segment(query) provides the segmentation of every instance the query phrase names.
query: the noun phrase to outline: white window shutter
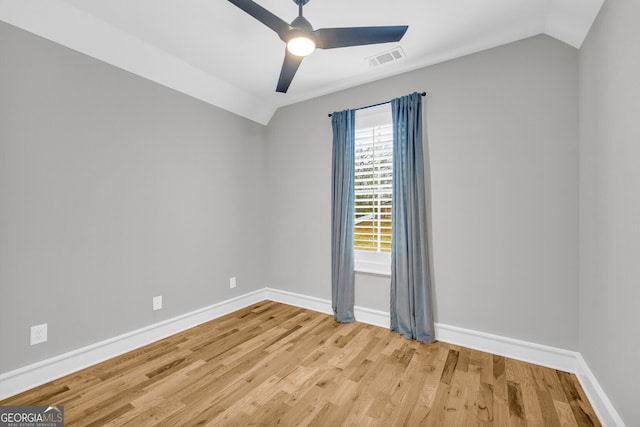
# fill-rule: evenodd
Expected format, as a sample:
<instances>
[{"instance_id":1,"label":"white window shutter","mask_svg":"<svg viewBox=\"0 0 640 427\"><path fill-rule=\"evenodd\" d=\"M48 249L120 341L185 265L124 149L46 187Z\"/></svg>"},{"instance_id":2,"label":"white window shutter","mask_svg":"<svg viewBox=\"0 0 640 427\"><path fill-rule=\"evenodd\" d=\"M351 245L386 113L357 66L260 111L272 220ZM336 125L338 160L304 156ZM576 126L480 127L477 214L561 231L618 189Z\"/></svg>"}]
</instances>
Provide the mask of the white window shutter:
<instances>
[{"instance_id":1,"label":"white window shutter","mask_svg":"<svg viewBox=\"0 0 640 427\"><path fill-rule=\"evenodd\" d=\"M355 197L354 248L361 251L380 252L391 252L392 181L392 158L393 140L390 107L384 104L378 111L367 111L365 116L356 115L355 152Z\"/></svg>"}]
</instances>

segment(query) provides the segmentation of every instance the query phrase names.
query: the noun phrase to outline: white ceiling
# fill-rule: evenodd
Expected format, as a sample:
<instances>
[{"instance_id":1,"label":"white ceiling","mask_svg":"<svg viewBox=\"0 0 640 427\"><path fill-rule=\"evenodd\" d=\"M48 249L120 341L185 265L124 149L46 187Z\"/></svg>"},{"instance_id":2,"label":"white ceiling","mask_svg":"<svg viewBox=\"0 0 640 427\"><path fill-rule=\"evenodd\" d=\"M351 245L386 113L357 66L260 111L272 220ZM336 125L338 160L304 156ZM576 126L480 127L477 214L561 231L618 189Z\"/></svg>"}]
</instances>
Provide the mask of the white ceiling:
<instances>
[{"instance_id":1,"label":"white ceiling","mask_svg":"<svg viewBox=\"0 0 640 427\"><path fill-rule=\"evenodd\" d=\"M0 0L0 19L56 42L265 125L278 107L286 105L540 34L547 34L575 47L580 47L604 0L312 0L304 7L304 15L315 28L388 25L410 25L402 42L317 51L304 60L287 94L276 93L275 88L284 56L284 43L270 29L225 0ZM291 0L255 0L262 6L289 22L297 16L297 5ZM365 58L399 46L408 58L373 68Z\"/></svg>"}]
</instances>

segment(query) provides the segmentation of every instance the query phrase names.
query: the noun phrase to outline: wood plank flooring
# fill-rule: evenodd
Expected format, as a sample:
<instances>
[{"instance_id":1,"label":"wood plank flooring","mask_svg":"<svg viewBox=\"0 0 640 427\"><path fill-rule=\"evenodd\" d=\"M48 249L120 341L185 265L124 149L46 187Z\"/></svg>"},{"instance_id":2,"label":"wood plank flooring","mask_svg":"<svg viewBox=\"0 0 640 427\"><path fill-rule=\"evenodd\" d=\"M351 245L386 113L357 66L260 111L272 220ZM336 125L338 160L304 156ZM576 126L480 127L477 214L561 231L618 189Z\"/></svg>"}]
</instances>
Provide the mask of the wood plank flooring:
<instances>
[{"instance_id":1,"label":"wood plank flooring","mask_svg":"<svg viewBox=\"0 0 640 427\"><path fill-rule=\"evenodd\" d=\"M428 345L407 340L385 329L360 323L338 324L329 316L291 306L265 301L2 401L0 405L64 405L66 426L368 426L600 426L599 422L575 376L571 374L440 342Z\"/></svg>"}]
</instances>

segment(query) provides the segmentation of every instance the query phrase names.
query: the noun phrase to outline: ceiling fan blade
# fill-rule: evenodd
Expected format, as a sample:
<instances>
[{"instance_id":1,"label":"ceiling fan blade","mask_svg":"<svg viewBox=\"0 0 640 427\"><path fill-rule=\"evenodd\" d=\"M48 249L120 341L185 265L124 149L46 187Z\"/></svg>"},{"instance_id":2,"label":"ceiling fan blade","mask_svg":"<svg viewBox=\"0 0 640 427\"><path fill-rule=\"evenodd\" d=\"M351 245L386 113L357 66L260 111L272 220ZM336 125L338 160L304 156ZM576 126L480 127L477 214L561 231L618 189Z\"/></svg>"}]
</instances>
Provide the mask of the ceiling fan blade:
<instances>
[{"instance_id":1,"label":"ceiling fan blade","mask_svg":"<svg viewBox=\"0 0 640 427\"><path fill-rule=\"evenodd\" d=\"M362 27L340 28L325 28L314 31L317 41L317 48L327 49L380 43L395 42L401 40L409 26L382 26L380 27Z\"/></svg>"},{"instance_id":2,"label":"ceiling fan blade","mask_svg":"<svg viewBox=\"0 0 640 427\"><path fill-rule=\"evenodd\" d=\"M274 31L283 39L291 28L289 24L263 7L251 0L227 0L268 27Z\"/></svg>"},{"instance_id":3,"label":"ceiling fan blade","mask_svg":"<svg viewBox=\"0 0 640 427\"><path fill-rule=\"evenodd\" d=\"M296 56L290 53L285 48L285 57L277 86L276 92L286 93L304 57L300 56Z\"/></svg>"}]
</instances>

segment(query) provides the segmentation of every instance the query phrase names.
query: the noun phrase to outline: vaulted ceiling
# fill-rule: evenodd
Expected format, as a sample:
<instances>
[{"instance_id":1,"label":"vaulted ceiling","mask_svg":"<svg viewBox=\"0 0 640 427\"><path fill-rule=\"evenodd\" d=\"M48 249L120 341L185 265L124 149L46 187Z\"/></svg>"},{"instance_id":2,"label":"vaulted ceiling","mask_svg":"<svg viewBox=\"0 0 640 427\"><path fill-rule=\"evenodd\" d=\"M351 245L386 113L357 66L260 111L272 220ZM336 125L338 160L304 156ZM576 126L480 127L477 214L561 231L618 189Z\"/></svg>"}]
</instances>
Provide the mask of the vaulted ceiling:
<instances>
[{"instance_id":1,"label":"vaulted ceiling","mask_svg":"<svg viewBox=\"0 0 640 427\"><path fill-rule=\"evenodd\" d=\"M315 28L390 25L409 25L409 29L400 43L393 43L316 51L304 60L287 94L276 93L275 89L283 59L285 46L276 34L226 0L0 0L0 19L68 47L265 125L278 107L294 103L540 34L547 34L577 48L581 46L604 0L311 0L304 8L304 15ZM254 0L289 23L297 16L297 5L291 0ZM399 47L403 55L401 59L374 66L370 60Z\"/></svg>"}]
</instances>

